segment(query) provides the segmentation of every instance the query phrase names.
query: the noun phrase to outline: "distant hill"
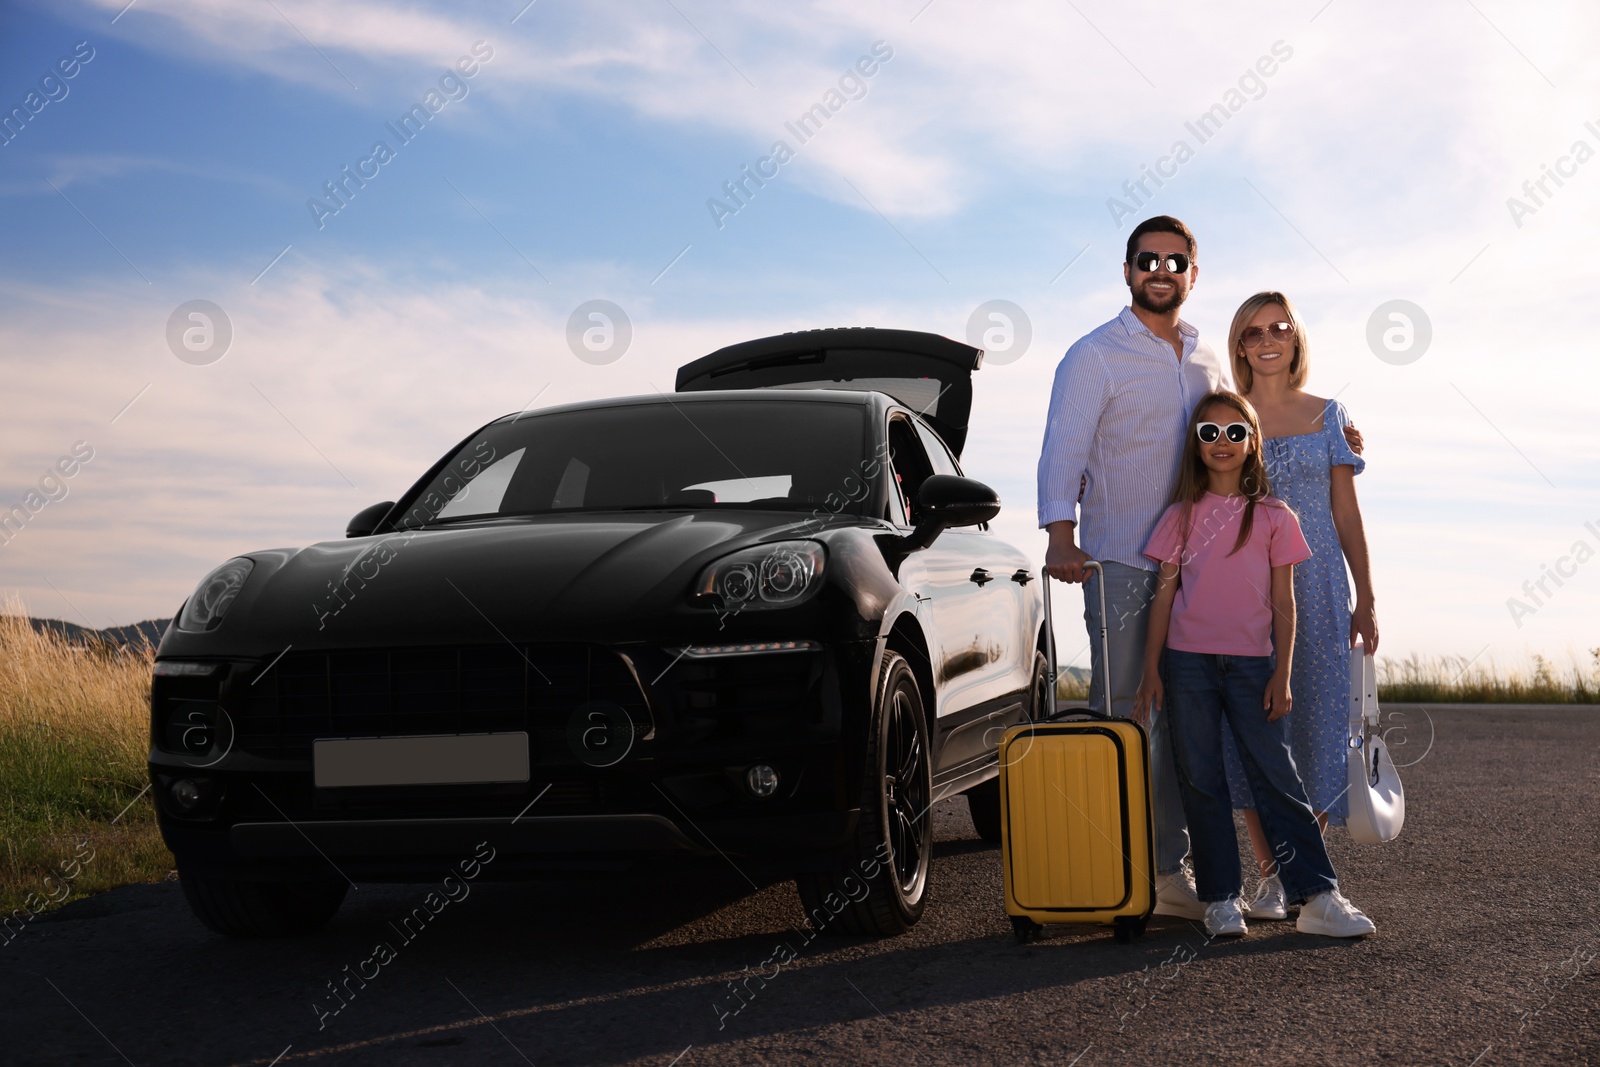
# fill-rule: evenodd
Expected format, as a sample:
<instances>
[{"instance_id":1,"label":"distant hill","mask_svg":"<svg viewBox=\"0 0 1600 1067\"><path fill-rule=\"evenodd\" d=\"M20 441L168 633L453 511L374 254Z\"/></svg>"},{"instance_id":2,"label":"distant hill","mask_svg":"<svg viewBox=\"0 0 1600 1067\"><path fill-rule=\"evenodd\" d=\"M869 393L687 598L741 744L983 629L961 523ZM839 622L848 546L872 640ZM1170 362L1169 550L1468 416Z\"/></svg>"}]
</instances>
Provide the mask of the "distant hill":
<instances>
[{"instance_id":1,"label":"distant hill","mask_svg":"<svg viewBox=\"0 0 1600 1067\"><path fill-rule=\"evenodd\" d=\"M52 630L75 643L89 644L97 640L104 641L114 645L139 645L146 642L152 647L157 646L171 619L144 620L133 624L97 630L64 620L29 618L30 623L38 631ZM1060 674L1082 684L1088 684L1090 672L1087 668L1063 665L1058 668Z\"/></svg>"},{"instance_id":2,"label":"distant hill","mask_svg":"<svg viewBox=\"0 0 1600 1067\"><path fill-rule=\"evenodd\" d=\"M139 646L145 644L154 647L158 644L171 619L145 620L132 624L97 630L64 620L30 618L29 623L39 632L52 631L74 643L89 644L100 641L119 646L126 645Z\"/></svg>"}]
</instances>

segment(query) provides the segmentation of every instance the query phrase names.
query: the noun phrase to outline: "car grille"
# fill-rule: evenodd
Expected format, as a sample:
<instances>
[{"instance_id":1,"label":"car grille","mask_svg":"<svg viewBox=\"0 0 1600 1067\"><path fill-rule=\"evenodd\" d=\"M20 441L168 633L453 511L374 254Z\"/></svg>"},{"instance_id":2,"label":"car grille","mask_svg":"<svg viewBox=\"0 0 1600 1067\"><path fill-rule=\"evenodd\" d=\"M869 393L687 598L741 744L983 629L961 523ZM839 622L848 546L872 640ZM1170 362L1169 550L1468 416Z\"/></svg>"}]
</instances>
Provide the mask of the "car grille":
<instances>
[{"instance_id":1,"label":"car grille","mask_svg":"<svg viewBox=\"0 0 1600 1067\"><path fill-rule=\"evenodd\" d=\"M625 714L637 736L647 736L652 726L648 702L627 660L606 647L579 644L506 645L287 653L262 674L237 675L222 701L235 719L237 749L266 757L309 757L316 738L528 731L535 765L579 767L583 762L569 738L582 732L590 720L616 723Z\"/></svg>"}]
</instances>

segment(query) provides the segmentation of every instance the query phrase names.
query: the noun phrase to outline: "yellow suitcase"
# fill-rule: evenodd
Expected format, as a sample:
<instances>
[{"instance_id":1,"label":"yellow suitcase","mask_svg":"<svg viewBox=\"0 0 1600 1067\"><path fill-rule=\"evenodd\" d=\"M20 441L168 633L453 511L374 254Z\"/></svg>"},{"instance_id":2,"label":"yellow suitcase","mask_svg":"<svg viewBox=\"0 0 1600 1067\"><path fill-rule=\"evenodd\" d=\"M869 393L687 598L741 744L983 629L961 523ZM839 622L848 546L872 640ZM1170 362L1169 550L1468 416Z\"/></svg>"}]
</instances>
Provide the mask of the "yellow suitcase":
<instances>
[{"instance_id":1,"label":"yellow suitcase","mask_svg":"<svg viewBox=\"0 0 1600 1067\"><path fill-rule=\"evenodd\" d=\"M1119 942L1141 935L1155 904L1148 737L1139 723L1113 718L1094 718L1087 721L1049 721L1018 725L1003 734L999 751L1005 905L1019 944L1039 937L1043 924L1080 923L1111 925ZM1053 685L1056 658L1049 609L1049 581L1042 581ZM1102 581L1100 582L1103 662L1109 662Z\"/></svg>"}]
</instances>

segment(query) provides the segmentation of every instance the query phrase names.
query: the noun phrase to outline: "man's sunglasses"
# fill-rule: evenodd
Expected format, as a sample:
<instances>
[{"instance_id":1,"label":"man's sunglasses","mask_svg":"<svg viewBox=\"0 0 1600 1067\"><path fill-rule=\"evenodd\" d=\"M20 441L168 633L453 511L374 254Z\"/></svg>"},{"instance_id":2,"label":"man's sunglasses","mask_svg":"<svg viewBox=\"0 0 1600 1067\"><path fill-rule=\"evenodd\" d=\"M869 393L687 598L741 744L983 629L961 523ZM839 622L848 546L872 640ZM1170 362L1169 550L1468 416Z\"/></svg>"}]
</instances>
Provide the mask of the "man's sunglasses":
<instances>
[{"instance_id":1,"label":"man's sunglasses","mask_svg":"<svg viewBox=\"0 0 1600 1067\"><path fill-rule=\"evenodd\" d=\"M1229 442L1240 443L1246 440L1252 432L1249 424L1244 422L1235 422L1228 424L1224 427L1216 423L1210 422L1202 422L1197 425L1197 435L1202 443L1213 443L1225 434Z\"/></svg>"},{"instance_id":2,"label":"man's sunglasses","mask_svg":"<svg viewBox=\"0 0 1600 1067\"><path fill-rule=\"evenodd\" d=\"M1182 253L1172 253L1140 252L1135 255L1134 264L1143 272L1153 272L1163 264L1169 273L1180 274L1187 272L1191 264L1190 256Z\"/></svg>"},{"instance_id":3,"label":"man's sunglasses","mask_svg":"<svg viewBox=\"0 0 1600 1067\"><path fill-rule=\"evenodd\" d=\"M1263 326L1249 326L1240 334L1243 345L1247 347L1256 347L1269 340L1280 343L1288 341L1294 333L1294 326L1286 321L1276 321Z\"/></svg>"}]
</instances>

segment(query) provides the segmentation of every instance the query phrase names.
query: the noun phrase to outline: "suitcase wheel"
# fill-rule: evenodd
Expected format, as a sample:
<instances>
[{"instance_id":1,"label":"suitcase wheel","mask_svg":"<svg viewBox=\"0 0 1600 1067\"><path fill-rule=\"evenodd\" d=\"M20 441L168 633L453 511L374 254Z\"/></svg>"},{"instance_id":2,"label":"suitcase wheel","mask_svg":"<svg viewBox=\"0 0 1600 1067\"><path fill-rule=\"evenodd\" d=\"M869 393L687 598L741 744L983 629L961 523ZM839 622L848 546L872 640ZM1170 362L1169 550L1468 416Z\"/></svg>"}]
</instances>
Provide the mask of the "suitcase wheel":
<instances>
[{"instance_id":1,"label":"suitcase wheel","mask_svg":"<svg viewBox=\"0 0 1600 1067\"><path fill-rule=\"evenodd\" d=\"M1012 916L1011 918L1015 940L1017 944L1022 945L1037 939L1042 935L1043 927L1038 923L1026 916Z\"/></svg>"},{"instance_id":2,"label":"suitcase wheel","mask_svg":"<svg viewBox=\"0 0 1600 1067\"><path fill-rule=\"evenodd\" d=\"M1129 943L1144 934L1147 920L1142 918L1120 917L1114 921L1114 940L1119 943Z\"/></svg>"}]
</instances>

